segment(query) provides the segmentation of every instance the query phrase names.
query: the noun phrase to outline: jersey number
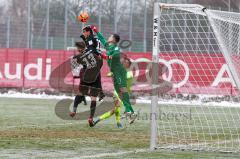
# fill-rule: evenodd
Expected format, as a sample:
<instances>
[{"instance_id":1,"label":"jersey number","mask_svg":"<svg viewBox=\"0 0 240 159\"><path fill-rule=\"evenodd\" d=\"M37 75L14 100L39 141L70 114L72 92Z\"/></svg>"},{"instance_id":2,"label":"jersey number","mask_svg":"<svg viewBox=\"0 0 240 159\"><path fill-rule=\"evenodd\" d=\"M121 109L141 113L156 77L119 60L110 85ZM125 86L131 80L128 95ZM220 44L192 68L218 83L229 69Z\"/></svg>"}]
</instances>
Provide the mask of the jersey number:
<instances>
[{"instance_id":1,"label":"jersey number","mask_svg":"<svg viewBox=\"0 0 240 159\"><path fill-rule=\"evenodd\" d=\"M83 60L86 64L88 69L89 69L93 68L97 66L97 63L95 58L93 54L89 54L89 55L83 58Z\"/></svg>"}]
</instances>

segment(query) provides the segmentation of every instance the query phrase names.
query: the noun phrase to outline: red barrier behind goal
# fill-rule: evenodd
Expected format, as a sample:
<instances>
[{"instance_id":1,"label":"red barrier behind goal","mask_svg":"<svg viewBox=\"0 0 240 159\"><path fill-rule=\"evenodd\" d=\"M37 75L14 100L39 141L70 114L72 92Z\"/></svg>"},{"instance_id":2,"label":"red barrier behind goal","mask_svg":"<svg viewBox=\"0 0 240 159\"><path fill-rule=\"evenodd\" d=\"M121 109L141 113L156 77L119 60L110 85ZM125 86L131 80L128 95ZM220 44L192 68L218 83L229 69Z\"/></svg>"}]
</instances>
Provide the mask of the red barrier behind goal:
<instances>
[{"instance_id":1,"label":"red barrier behind goal","mask_svg":"<svg viewBox=\"0 0 240 159\"><path fill-rule=\"evenodd\" d=\"M232 94L232 95L236 94L237 89L229 73L229 69L225 63L225 61L221 54L206 54L202 53L190 55L191 53L164 53L160 55L160 61L159 59L160 66L165 66L167 70L160 78L171 82L173 85L172 93L210 94L216 94L221 95ZM49 84L49 79L51 72L74 54L74 51L52 50L43 50L21 49L0 49L0 88L40 88L47 89L51 88ZM150 83L151 75L148 70L150 67L151 53L133 53L131 52L127 55L132 59L133 63L132 67L136 78L135 80L139 86ZM112 90L111 78L107 77L109 70L105 61L102 71L102 75L103 89ZM78 85L79 81L73 78L71 72L70 72L64 80L67 84L71 84L74 86ZM59 82L57 78L55 82Z\"/></svg>"}]
</instances>

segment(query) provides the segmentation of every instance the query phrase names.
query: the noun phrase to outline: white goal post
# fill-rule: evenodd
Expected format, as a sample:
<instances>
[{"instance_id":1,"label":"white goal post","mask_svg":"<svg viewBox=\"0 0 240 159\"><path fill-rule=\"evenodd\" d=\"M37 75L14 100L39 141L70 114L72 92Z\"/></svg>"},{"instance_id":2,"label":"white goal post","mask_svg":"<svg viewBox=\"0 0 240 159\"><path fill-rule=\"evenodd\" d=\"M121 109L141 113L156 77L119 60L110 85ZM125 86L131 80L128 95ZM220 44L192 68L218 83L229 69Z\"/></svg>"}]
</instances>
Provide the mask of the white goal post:
<instances>
[{"instance_id":1,"label":"white goal post","mask_svg":"<svg viewBox=\"0 0 240 159\"><path fill-rule=\"evenodd\" d=\"M165 94L177 94L194 95L199 99L219 98L224 99L218 103L213 100L211 104L207 103L205 105L201 102L189 104L174 104L174 100L180 103L180 100L172 98L173 104L169 105L159 105L159 95L154 91L152 95L151 106L151 126L150 149L153 150L157 148L195 150L233 152L240 152L240 106L239 101L240 91L240 13L212 10L196 4L178 4L154 3L153 26L152 69L153 78L152 79L152 88L158 87L159 75L159 63L164 63L168 69L161 78L174 84L172 90ZM216 77L222 75L221 81ZM226 98L228 99L228 103L224 103ZM172 62L164 62L170 59ZM171 75L172 78L167 78ZM184 81L183 83L178 81Z\"/></svg>"}]
</instances>

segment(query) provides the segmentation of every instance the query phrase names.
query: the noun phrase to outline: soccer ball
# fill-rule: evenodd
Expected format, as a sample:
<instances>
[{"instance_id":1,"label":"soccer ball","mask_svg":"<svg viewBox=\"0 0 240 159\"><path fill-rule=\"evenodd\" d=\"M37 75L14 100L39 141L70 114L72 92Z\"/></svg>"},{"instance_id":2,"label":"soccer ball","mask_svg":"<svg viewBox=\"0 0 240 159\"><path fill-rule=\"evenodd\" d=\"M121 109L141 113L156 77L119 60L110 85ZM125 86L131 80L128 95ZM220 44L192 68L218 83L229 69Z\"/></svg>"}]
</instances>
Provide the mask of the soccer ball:
<instances>
[{"instance_id":1,"label":"soccer ball","mask_svg":"<svg viewBox=\"0 0 240 159\"><path fill-rule=\"evenodd\" d=\"M84 23L86 23L88 21L89 17L88 13L86 12L81 12L79 16L78 17L78 21L80 21Z\"/></svg>"}]
</instances>

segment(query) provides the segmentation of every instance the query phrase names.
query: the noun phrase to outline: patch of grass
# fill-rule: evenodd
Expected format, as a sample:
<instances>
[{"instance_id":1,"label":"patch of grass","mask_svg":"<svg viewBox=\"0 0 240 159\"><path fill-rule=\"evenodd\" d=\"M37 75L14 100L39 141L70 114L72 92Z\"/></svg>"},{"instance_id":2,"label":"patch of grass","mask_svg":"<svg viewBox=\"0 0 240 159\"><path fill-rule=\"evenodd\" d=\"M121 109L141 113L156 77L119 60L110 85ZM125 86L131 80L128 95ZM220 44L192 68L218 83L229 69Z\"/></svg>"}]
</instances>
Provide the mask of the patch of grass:
<instances>
[{"instance_id":1,"label":"patch of grass","mask_svg":"<svg viewBox=\"0 0 240 159\"><path fill-rule=\"evenodd\" d=\"M142 104L135 105L135 110L139 110L141 116L138 119L133 125L121 130L115 128L115 120L113 117L100 123L93 128L88 127L87 121L63 120L57 117L54 111L55 106L58 100L33 99L0 98L0 158L11 158L12 155L19 155L19 158L61 158L97 155L129 151L129 153L117 156L113 155L109 156L105 155L101 158L114 158L118 159L127 158L138 158L148 159L169 158L185 159L196 158L218 158L220 159L229 157L231 159L237 157L232 155L217 153L204 153L173 151L148 151L150 134L150 121L148 116L150 109L150 105ZM184 125L180 125L185 123L177 120L173 126L174 122L162 119L160 122L159 130L166 131L164 136L159 136L159 140L164 144L167 142L171 143L175 142L179 144L181 137L187 137L182 135L187 135L182 133ZM192 131L192 138L197 138L191 142L198 142L198 139L204 138L209 140L209 135L202 134L198 135ZM178 139L173 140L170 136L176 134L169 134L166 132L171 129L178 131ZM166 112L172 112L176 111L173 107L161 106L162 110ZM212 133L212 139L218 139L226 137L220 135L216 137ZM203 110L193 109L193 117L198 112ZM144 149L144 152L131 152L140 149ZM196 122L202 122L198 116ZM86 110L86 106L79 105L79 110L82 106ZM190 125L197 124L188 121ZM184 113L184 107L180 110ZM34 155L35 152L40 154ZM207 128L206 132L210 130Z\"/></svg>"}]
</instances>

